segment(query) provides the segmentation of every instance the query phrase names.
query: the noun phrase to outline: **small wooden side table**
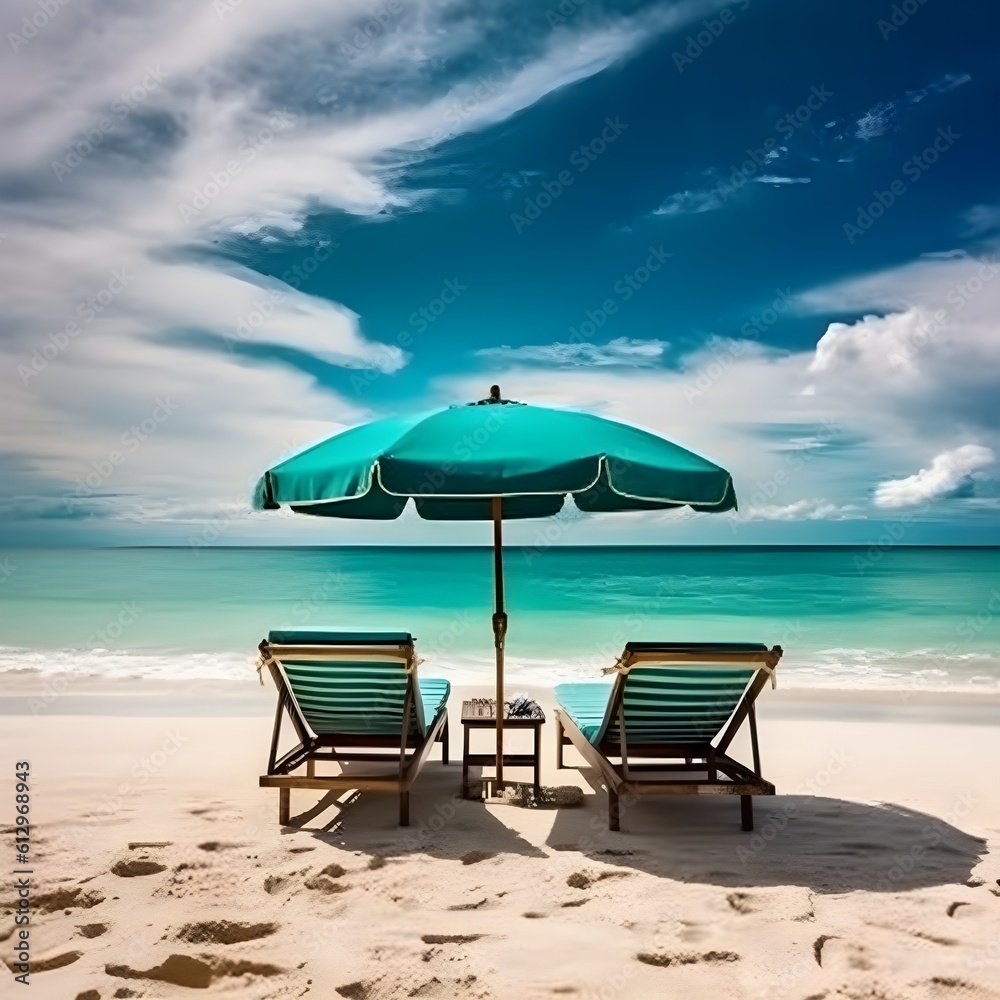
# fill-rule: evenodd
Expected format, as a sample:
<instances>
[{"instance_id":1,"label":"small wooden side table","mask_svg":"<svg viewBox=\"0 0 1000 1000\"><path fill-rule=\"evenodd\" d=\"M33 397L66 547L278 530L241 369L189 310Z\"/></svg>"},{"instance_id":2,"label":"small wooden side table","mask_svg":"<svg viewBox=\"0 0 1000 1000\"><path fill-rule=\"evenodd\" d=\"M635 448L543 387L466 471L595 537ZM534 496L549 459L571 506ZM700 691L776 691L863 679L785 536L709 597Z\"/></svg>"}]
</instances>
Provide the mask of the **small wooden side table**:
<instances>
[{"instance_id":1,"label":"small wooden side table","mask_svg":"<svg viewBox=\"0 0 1000 1000\"><path fill-rule=\"evenodd\" d=\"M482 701L471 700L462 702L461 722L463 727L462 798L467 798L469 783L468 774L470 765L487 766L496 764L496 752L484 753L470 753L470 730L475 729L496 730L495 704L492 711L483 708ZM533 753L509 754L505 752L503 758L504 767L533 767L534 787L537 796L540 789L540 758L541 728L546 719L542 713L539 717L517 717L505 716L503 731L533 729Z\"/></svg>"}]
</instances>

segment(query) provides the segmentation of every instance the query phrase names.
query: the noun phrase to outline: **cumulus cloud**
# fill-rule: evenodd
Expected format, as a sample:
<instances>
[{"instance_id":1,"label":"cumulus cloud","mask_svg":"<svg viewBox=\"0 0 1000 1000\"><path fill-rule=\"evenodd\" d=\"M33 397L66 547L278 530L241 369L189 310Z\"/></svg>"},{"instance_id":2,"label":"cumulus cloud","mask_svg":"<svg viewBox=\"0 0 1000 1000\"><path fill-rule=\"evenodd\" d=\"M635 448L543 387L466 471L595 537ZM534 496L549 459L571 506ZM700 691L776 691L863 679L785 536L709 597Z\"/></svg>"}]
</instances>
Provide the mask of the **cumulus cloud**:
<instances>
[{"instance_id":1,"label":"cumulus cloud","mask_svg":"<svg viewBox=\"0 0 1000 1000\"><path fill-rule=\"evenodd\" d=\"M994 464L995 456L992 449L978 445L967 444L936 456L928 468L922 468L915 474L900 480L892 480L881 483L875 491L874 502L881 507L894 508L909 507L932 501L971 495L973 484L972 474Z\"/></svg>"},{"instance_id":2,"label":"cumulus cloud","mask_svg":"<svg viewBox=\"0 0 1000 1000\"><path fill-rule=\"evenodd\" d=\"M832 323L820 341L808 369L818 395L837 399L841 408L858 407L860 412L878 412L885 422L881 430L888 439L923 438L923 456L930 440L942 451L952 448L956 431L991 436L999 430L994 390L1000 374L1000 340L996 319L1000 298L1000 266L993 257L939 260L920 259L911 264L801 294L796 305L803 312L869 313L854 323Z\"/></svg>"},{"instance_id":3,"label":"cumulus cloud","mask_svg":"<svg viewBox=\"0 0 1000 1000\"><path fill-rule=\"evenodd\" d=\"M507 362L529 362L560 367L605 367L609 366L648 367L659 364L669 346L669 342L656 339L638 339L619 337L604 344L578 343L555 343L547 345L527 345L516 347L485 348L475 352L477 356L501 360Z\"/></svg>"},{"instance_id":4,"label":"cumulus cloud","mask_svg":"<svg viewBox=\"0 0 1000 1000\"><path fill-rule=\"evenodd\" d=\"M970 258L924 259L791 296L791 310L803 317L835 314L863 316L850 322L817 323L817 344L809 349L774 351L757 340L717 337L687 354L673 349L670 364L647 369L583 366L561 368L558 379L551 377L554 362L525 364L525 358L499 356L497 376L510 396L529 402L585 408L644 425L708 455L733 473L742 508L734 523L750 531L764 530L766 521L843 521L884 516L885 507L874 502L873 490L888 468L917 469L932 455L952 452L957 434L970 434L983 447L1000 454L1000 421L995 402L995 386L1000 377L1000 335L995 317L1000 313L1000 270L989 260ZM446 377L436 386L443 397L474 398L482 376ZM967 516L988 516L996 506L966 502ZM654 514L649 524L667 524L666 519ZM932 511L916 511L917 518L932 517Z\"/></svg>"}]
</instances>

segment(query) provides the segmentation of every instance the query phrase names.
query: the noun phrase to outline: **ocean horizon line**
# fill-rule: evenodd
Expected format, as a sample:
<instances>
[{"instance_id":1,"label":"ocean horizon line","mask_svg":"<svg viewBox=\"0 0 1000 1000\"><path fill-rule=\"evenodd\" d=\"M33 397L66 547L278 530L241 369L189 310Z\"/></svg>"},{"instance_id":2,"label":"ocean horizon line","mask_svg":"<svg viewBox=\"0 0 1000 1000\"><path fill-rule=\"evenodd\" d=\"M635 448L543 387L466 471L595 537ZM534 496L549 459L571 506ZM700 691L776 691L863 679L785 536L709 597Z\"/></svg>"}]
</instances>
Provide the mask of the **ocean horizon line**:
<instances>
[{"instance_id":1,"label":"ocean horizon line","mask_svg":"<svg viewBox=\"0 0 1000 1000\"><path fill-rule=\"evenodd\" d=\"M613 544L609 543L532 545L510 543L504 545L504 552L535 550L545 552L554 550L565 551L596 550L675 551L736 550L764 552L769 551L865 551L876 547L885 552L892 550L1000 550L1000 544L937 544L933 543L880 545L876 542L864 543L708 543L692 544L648 543ZM365 550L418 550L422 551L493 550L491 544L348 543L330 544L296 544L264 543L251 545L250 544L197 545L197 551L256 551L269 549L312 551ZM23 545L6 545L0 551L100 551L181 550L193 548L189 543L150 545Z\"/></svg>"}]
</instances>

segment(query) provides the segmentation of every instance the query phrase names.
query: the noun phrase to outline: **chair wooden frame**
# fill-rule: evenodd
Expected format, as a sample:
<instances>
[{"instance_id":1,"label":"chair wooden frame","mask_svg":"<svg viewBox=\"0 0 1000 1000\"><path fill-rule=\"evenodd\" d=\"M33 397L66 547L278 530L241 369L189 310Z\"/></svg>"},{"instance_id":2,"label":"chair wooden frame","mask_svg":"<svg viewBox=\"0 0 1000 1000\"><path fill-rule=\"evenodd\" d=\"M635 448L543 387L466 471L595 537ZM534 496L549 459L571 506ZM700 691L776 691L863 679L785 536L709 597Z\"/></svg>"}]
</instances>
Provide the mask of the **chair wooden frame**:
<instances>
[{"instance_id":1,"label":"chair wooden frame","mask_svg":"<svg viewBox=\"0 0 1000 1000\"><path fill-rule=\"evenodd\" d=\"M557 768L563 768L563 746L574 745L589 765L599 772L607 788L609 801L609 829L619 831L623 796L634 801L644 795L676 795L709 794L739 795L741 799L741 823L743 831L753 830L753 795L775 795L775 785L762 778L756 722L755 702L782 657L782 647L744 653L722 646L714 651L711 646L686 647L664 644L661 650L625 651L616 666L618 672L610 695L605 736L597 746L587 739L565 709L558 707L555 713L557 744ZM650 665L741 663L760 664L724 727L712 741L669 744L628 744L623 700L629 671L633 667L641 668L643 663ZM749 726L753 767L738 762L727 751L745 721ZM638 759L656 759L661 763L634 763ZM655 777L643 778L644 773L656 773ZM689 776L704 771L704 777ZM685 763L668 763L681 758Z\"/></svg>"},{"instance_id":2,"label":"chair wooden frame","mask_svg":"<svg viewBox=\"0 0 1000 1000\"><path fill-rule=\"evenodd\" d=\"M306 645L277 645L264 640L259 645L262 666L267 666L278 691L278 697L266 774L259 777L259 786L279 788L279 824L290 825L292 788L329 791L348 790L395 794L399 795L399 826L409 826L409 793L435 742L442 742L442 763L448 765L449 730L447 705L443 706L433 720L428 720L424 735L411 731L411 724L416 721L415 651L412 643L391 644L393 654L405 660L407 678L401 731L399 735L379 735L315 734L311 729L287 681L281 665L282 659L317 660L348 654L353 658L386 657L386 646ZM316 775L316 762L349 762L353 761L397 763L397 773L341 773L334 775ZM279 757L278 749L283 715L287 715L299 740L297 745ZM305 765L305 774L291 773ZM392 752L372 752L381 749Z\"/></svg>"}]
</instances>

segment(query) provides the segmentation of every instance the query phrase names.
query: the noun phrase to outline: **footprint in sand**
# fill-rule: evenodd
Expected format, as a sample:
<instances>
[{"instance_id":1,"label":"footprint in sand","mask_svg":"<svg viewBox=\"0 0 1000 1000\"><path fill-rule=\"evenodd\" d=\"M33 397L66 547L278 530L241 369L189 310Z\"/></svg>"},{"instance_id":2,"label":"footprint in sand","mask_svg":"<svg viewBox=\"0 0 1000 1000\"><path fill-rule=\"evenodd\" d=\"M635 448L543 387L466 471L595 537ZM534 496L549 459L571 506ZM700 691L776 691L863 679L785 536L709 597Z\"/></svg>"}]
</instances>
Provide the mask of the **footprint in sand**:
<instances>
[{"instance_id":1,"label":"footprint in sand","mask_svg":"<svg viewBox=\"0 0 1000 1000\"><path fill-rule=\"evenodd\" d=\"M116 862L111 869L111 873L117 876L125 878L140 877L157 874L166 870L167 866L148 859L132 859Z\"/></svg>"},{"instance_id":2,"label":"footprint in sand","mask_svg":"<svg viewBox=\"0 0 1000 1000\"><path fill-rule=\"evenodd\" d=\"M476 975L470 975L459 979L443 981L436 976L412 988L405 994L409 997L446 998L450 999L470 992L477 980Z\"/></svg>"},{"instance_id":3,"label":"footprint in sand","mask_svg":"<svg viewBox=\"0 0 1000 1000\"><path fill-rule=\"evenodd\" d=\"M497 856L497 852L493 852L481 850L472 850L462 855L460 859L463 865L470 865L491 859Z\"/></svg>"},{"instance_id":4,"label":"footprint in sand","mask_svg":"<svg viewBox=\"0 0 1000 1000\"><path fill-rule=\"evenodd\" d=\"M585 889L589 888L597 882L613 878L622 878L631 876L631 872L605 871L593 875L583 872L576 872L567 877L566 884L572 888Z\"/></svg>"},{"instance_id":5,"label":"footprint in sand","mask_svg":"<svg viewBox=\"0 0 1000 1000\"><path fill-rule=\"evenodd\" d=\"M30 974L35 974L62 968L74 963L82 957L82 951L70 951L28 962ZM9 959L6 963L11 970L15 971L16 962Z\"/></svg>"},{"instance_id":6,"label":"footprint in sand","mask_svg":"<svg viewBox=\"0 0 1000 1000\"><path fill-rule=\"evenodd\" d=\"M728 903L732 909L741 914L751 914L759 911L759 907L754 904L754 899L751 894L740 892L733 892L726 897Z\"/></svg>"},{"instance_id":7,"label":"footprint in sand","mask_svg":"<svg viewBox=\"0 0 1000 1000\"><path fill-rule=\"evenodd\" d=\"M137 970L125 965L107 964L104 971L110 976L128 979L147 979L184 987L201 989L208 988L215 979L227 977L257 976L270 977L283 973L285 969L266 963L220 959L210 955L196 957L179 954L172 954L158 966L144 970Z\"/></svg>"},{"instance_id":8,"label":"footprint in sand","mask_svg":"<svg viewBox=\"0 0 1000 1000\"><path fill-rule=\"evenodd\" d=\"M227 945L258 939L272 935L279 930L280 925L272 922L256 923L239 922L224 920L216 920L184 925L175 935L177 939L194 944L214 943Z\"/></svg>"},{"instance_id":9,"label":"footprint in sand","mask_svg":"<svg viewBox=\"0 0 1000 1000\"><path fill-rule=\"evenodd\" d=\"M33 909L43 913L48 913L75 908L91 908L103 902L106 897L98 891L85 891L79 888L73 889L61 889L36 896L33 901Z\"/></svg>"},{"instance_id":10,"label":"footprint in sand","mask_svg":"<svg viewBox=\"0 0 1000 1000\"><path fill-rule=\"evenodd\" d=\"M349 887L337 881L347 873L343 867L336 863L332 863L323 868L318 874L307 879L304 884L306 888L327 893L338 893L346 891Z\"/></svg>"},{"instance_id":11,"label":"footprint in sand","mask_svg":"<svg viewBox=\"0 0 1000 1000\"><path fill-rule=\"evenodd\" d=\"M447 910L452 911L464 911L477 910L484 906L488 902L488 898L484 898L477 902L451 905L447 907Z\"/></svg>"},{"instance_id":12,"label":"footprint in sand","mask_svg":"<svg viewBox=\"0 0 1000 1000\"><path fill-rule=\"evenodd\" d=\"M958 998L967 997L971 1000L995 1000L1000 995L980 985L959 978L935 976L928 981L933 990L933 994L937 996L952 996L951 990L959 991Z\"/></svg>"},{"instance_id":13,"label":"footprint in sand","mask_svg":"<svg viewBox=\"0 0 1000 1000\"><path fill-rule=\"evenodd\" d=\"M264 882L264 890L270 895L278 894L290 885L291 881L289 877L272 875L266 878Z\"/></svg>"},{"instance_id":14,"label":"footprint in sand","mask_svg":"<svg viewBox=\"0 0 1000 1000\"><path fill-rule=\"evenodd\" d=\"M636 955L637 960L645 964L657 967L679 966L704 963L711 964L731 963L740 960L741 956L733 952L725 951L711 951L703 953L640 953Z\"/></svg>"},{"instance_id":15,"label":"footprint in sand","mask_svg":"<svg viewBox=\"0 0 1000 1000\"><path fill-rule=\"evenodd\" d=\"M356 981L335 988L336 993L348 1000L366 1000L371 994L374 983L368 983L360 981Z\"/></svg>"},{"instance_id":16,"label":"footprint in sand","mask_svg":"<svg viewBox=\"0 0 1000 1000\"><path fill-rule=\"evenodd\" d=\"M106 933L108 929L108 925L101 923L90 923L92 924L76 925L77 929L84 938L90 939L98 937Z\"/></svg>"}]
</instances>

